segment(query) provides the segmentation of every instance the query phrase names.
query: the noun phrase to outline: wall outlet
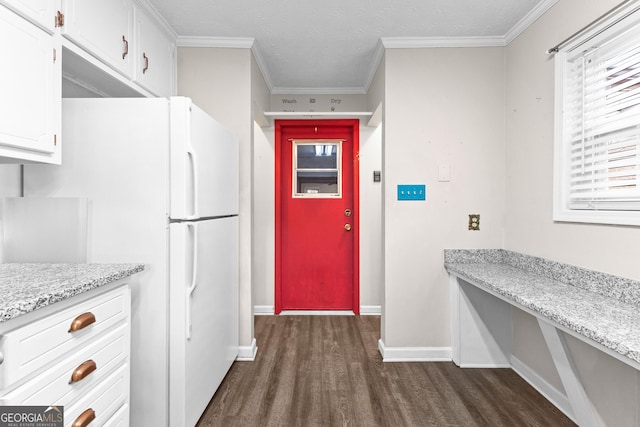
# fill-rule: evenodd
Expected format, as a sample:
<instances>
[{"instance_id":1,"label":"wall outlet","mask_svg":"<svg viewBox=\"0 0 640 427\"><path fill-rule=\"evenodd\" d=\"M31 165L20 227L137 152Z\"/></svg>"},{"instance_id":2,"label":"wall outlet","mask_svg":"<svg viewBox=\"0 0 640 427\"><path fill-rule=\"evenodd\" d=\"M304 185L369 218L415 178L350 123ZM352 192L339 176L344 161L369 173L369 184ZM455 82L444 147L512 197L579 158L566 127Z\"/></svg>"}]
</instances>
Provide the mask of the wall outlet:
<instances>
[{"instance_id":1,"label":"wall outlet","mask_svg":"<svg viewBox=\"0 0 640 427\"><path fill-rule=\"evenodd\" d=\"M480 215L478 214L469 214L468 230L476 231L480 230Z\"/></svg>"},{"instance_id":2,"label":"wall outlet","mask_svg":"<svg viewBox=\"0 0 640 427\"><path fill-rule=\"evenodd\" d=\"M397 200L406 200L413 201L418 200L422 201L426 200L426 186L422 184L416 184L408 185L404 184L397 186Z\"/></svg>"}]
</instances>

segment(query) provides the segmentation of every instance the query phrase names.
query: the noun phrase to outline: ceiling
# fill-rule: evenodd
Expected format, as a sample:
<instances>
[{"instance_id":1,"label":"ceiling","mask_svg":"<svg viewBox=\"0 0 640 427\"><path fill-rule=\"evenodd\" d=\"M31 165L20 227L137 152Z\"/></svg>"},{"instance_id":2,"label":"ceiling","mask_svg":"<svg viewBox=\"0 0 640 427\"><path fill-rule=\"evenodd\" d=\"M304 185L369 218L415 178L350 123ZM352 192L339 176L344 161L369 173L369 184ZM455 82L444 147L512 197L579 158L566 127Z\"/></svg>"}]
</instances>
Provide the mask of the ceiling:
<instances>
[{"instance_id":1,"label":"ceiling","mask_svg":"<svg viewBox=\"0 0 640 427\"><path fill-rule=\"evenodd\" d=\"M238 46L233 40L244 40L253 50L272 93L365 93L380 57L381 47L398 47L504 45L516 35L520 27L526 27L558 0L272 0L148 0L157 10L180 37L179 44L186 45L196 40L203 44Z\"/></svg>"}]
</instances>

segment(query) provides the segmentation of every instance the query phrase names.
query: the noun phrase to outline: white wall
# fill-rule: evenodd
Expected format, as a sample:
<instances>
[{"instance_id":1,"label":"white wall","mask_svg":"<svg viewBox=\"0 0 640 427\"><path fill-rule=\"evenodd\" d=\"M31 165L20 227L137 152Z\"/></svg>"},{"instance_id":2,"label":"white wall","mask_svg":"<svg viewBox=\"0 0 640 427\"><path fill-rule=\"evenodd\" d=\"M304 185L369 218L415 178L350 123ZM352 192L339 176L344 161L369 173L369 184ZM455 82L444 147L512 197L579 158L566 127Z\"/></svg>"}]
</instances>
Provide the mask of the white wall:
<instances>
[{"instance_id":1,"label":"white wall","mask_svg":"<svg viewBox=\"0 0 640 427\"><path fill-rule=\"evenodd\" d=\"M585 2L577 0L561 0L507 47L507 107L506 111L507 127L507 175L506 248L635 279L640 279L640 263L636 261L640 247L640 228L586 224L553 223L552 218L554 96L554 59L544 51L572 34L620 2L616 0Z\"/></svg>"},{"instance_id":2,"label":"white wall","mask_svg":"<svg viewBox=\"0 0 640 427\"><path fill-rule=\"evenodd\" d=\"M360 126L360 133L360 238L360 305L362 314L375 313L380 314L383 298L382 242L382 192L383 186L382 182L373 182L373 171L382 171L382 125L376 127Z\"/></svg>"},{"instance_id":3,"label":"white wall","mask_svg":"<svg viewBox=\"0 0 640 427\"><path fill-rule=\"evenodd\" d=\"M586 224L553 223L552 216L554 104L554 60L544 52L583 27L621 2L617 0L603 0L596 2L586 2L579 0L561 0L506 48L506 213L505 248L520 252L640 280L640 228ZM603 425L624 426L640 425L640 419L636 411L639 401L638 388L640 384L637 371L586 345L571 340L569 345ZM520 311L514 311L514 355L554 387L563 390L559 378L552 363L536 322L528 315Z\"/></svg>"},{"instance_id":4,"label":"white wall","mask_svg":"<svg viewBox=\"0 0 640 427\"><path fill-rule=\"evenodd\" d=\"M383 60L384 74L383 154L384 208L384 281L385 303L382 320L382 340L388 351L408 348L414 357L445 355L450 348L449 325L449 300L447 275L443 267L443 249L448 248L499 248L503 246L505 168L504 143L504 48L434 48L430 49L387 49ZM423 202L397 201L397 184L426 184L427 200ZM481 214L480 231L468 231L468 214ZM438 182L439 165L450 165L451 182ZM375 98L380 99L380 84Z\"/></svg>"},{"instance_id":5,"label":"white wall","mask_svg":"<svg viewBox=\"0 0 640 427\"><path fill-rule=\"evenodd\" d=\"M2 246L1 242L3 241L3 230L2 211L3 207L1 201L3 197L20 197L22 192L21 179L21 172L20 165L4 164L0 164L0 263L3 259Z\"/></svg>"},{"instance_id":6,"label":"white wall","mask_svg":"<svg viewBox=\"0 0 640 427\"><path fill-rule=\"evenodd\" d=\"M272 127L262 128L254 124L254 184L255 188L254 197L254 266L253 285L255 314L273 314L274 309L275 245L275 210L274 199L275 195L274 156L274 131Z\"/></svg>"},{"instance_id":7,"label":"white wall","mask_svg":"<svg viewBox=\"0 0 640 427\"><path fill-rule=\"evenodd\" d=\"M0 197L13 197L20 196L22 191L21 184L21 172L20 165L6 164L0 164Z\"/></svg>"}]
</instances>

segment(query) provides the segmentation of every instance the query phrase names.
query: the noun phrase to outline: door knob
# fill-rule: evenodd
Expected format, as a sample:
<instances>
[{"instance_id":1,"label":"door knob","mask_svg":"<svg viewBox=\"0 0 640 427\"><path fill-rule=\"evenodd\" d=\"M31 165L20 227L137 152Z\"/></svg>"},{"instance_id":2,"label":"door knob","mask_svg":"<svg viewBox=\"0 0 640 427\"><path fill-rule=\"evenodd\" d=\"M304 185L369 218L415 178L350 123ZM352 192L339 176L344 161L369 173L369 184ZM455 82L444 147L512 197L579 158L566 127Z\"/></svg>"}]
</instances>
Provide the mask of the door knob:
<instances>
[{"instance_id":1,"label":"door knob","mask_svg":"<svg viewBox=\"0 0 640 427\"><path fill-rule=\"evenodd\" d=\"M346 231L351 231L352 227L351 224L346 224L345 223L344 228Z\"/></svg>"}]
</instances>

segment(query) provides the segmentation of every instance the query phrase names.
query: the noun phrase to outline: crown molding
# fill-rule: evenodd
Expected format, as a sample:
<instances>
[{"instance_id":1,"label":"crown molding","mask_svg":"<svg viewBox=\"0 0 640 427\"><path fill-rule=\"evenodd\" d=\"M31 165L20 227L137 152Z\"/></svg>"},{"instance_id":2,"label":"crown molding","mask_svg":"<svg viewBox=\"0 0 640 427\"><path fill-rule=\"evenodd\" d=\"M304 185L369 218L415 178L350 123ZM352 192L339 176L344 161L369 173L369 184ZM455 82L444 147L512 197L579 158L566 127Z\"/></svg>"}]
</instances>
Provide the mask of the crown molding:
<instances>
[{"instance_id":1,"label":"crown molding","mask_svg":"<svg viewBox=\"0 0 640 427\"><path fill-rule=\"evenodd\" d=\"M272 94L276 95L283 94L300 94L304 95L309 94L322 95L320 94L333 95L364 95L367 93L365 87L329 87L319 88L311 87L313 88L297 87L274 87L272 90Z\"/></svg>"},{"instance_id":2,"label":"crown molding","mask_svg":"<svg viewBox=\"0 0 640 427\"><path fill-rule=\"evenodd\" d=\"M264 56L254 38L218 37L177 37L177 46L184 47L246 48L251 50L268 88L272 94L367 94L384 54L385 49L452 48L479 47L505 47L556 4L559 0L543 0L516 24L504 36L478 37L386 37L380 38L376 47L365 83L363 87L334 87L316 88L294 87L274 87ZM148 0L136 0L142 3L148 3Z\"/></svg>"},{"instance_id":3,"label":"crown molding","mask_svg":"<svg viewBox=\"0 0 640 427\"><path fill-rule=\"evenodd\" d=\"M442 48L451 47L501 47L505 46L505 40L503 36L491 37L384 37L380 39L384 49Z\"/></svg>"},{"instance_id":4,"label":"crown molding","mask_svg":"<svg viewBox=\"0 0 640 427\"><path fill-rule=\"evenodd\" d=\"M262 75L266 85L269 91L273 94L273 86L271 77L263 55L261 50L256 40L252 45L251 50L255 60Z\"/></svg>"},{"instance_id":5,"label":"crown molding","mask_svg":"<svg viewBox=\"0 0 640 427\"><path fill-rule=\"evenodd\" d=\"M505 42L505 46L512 42L517 37L553 6L557 3L558 0L543 0L526 15L504 35Z\"/></svg>"},{"instance_id":6,"label":"crown molding","mask_svg":"<svg viewBox=\"0 0 640 427\"><path fill-rule=\"evenodd\" d=\"M364 87L367 94L369 90L384 55L385 48L381 38L379 39L374 54Z\"/></svg>"},{"instance_id":7,"label":"crown molding","mask_svg":"<svg viewBox=\"0 0 640 427\"><path fill-rule=\"evenodd\" d=\"M177 47L201 47L224 48L252 49L255 42L255 38L225 37L212 37L190 36L191 37L180 36L177 40Z\"/></svg>"},{"instance_id":8,"label":"crown molding","mask_svg":"<svg viewBox=\"0 0 640 427\"><path fill-rule=\"evenodd\" d=\"M166 20L151 3L147 0L135 0L135 3L142 8L149 14L153 16L152 17L160 26L162 31L164 31L173 40L177 40L178 36L171 26Z\"/></svg>"},{"instance_id":9,"label":"crown molding","mask_svg":"<svg viewBox=\"0 0 640 427\"><path fill-rule=\"evenodd\" d=\"M273 87L271 77L263 55L259 46L254 38L220 37L207 37L194 36L190 37L178 37L176 46L182 47L224 48L250 49L262 74L269 91L273 92Z\"/></svg>"}]
</instances>

